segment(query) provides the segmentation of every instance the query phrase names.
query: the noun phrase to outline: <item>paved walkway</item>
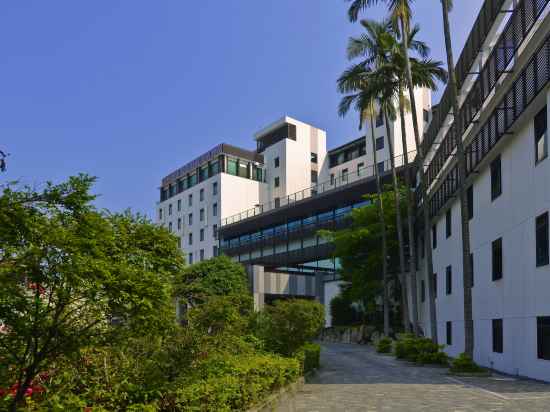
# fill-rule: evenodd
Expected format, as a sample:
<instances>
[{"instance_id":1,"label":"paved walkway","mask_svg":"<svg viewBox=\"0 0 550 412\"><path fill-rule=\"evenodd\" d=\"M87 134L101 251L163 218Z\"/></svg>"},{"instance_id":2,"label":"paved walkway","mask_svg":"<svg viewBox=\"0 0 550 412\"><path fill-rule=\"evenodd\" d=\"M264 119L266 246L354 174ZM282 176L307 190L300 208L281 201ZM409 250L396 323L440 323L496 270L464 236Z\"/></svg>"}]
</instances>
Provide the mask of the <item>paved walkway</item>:
<instances>
[{"instance_id":1,"label":"paved walkway","mask_svg":"<svg viewBox=\"0 0 550 412\"><path fill-rule=\"evenodd\" d=\"M418 367L392 357L378 354L370 347L359 345L333 344L324 344L321 359L322 365L316 376L310 379L293 400L279 407L278 412L372 411L550 411L550 385L532 381L515 379L508 376L494 375L489 378L460 378L448 376L447 369L435 367Z\"/></svg>"}]
</instances>

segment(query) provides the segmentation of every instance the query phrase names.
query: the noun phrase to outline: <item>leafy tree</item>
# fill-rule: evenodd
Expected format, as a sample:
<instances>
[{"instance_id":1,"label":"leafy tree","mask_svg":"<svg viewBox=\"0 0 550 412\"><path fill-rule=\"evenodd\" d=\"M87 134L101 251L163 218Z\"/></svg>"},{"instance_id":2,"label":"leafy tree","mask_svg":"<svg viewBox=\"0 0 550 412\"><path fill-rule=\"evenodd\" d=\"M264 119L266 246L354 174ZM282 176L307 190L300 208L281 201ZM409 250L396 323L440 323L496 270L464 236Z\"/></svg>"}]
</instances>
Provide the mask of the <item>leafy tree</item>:
<instances>
[{"instance_id":1,"label":"leafy tree","mask_svg":"<svg viewBox=\"0 0 550 412\"><path fill-rule=\"evenodd\" d=\"M176 296L185 304L192 306L203 303L209 298L216 296L239 295L249 295L249 287L247 275L242 265L232 260L228 257L222 255L208 260L203 261L187 267L178 276L176 280L175 291Z\"/></svg>"},{"instance_id":2,"label":"leafy tree","mask_svg":"<svg viewBox=\"0 0 550 412\"><path fill-rule=\"evenodd\" d=\"M352 300L350 300L345 292L342 291L330 301L330 310L332 325L335 326L349 326L362 321L362 313L357 309Z\"/></svg>"},{"instance_id":3,"label":"leafy tree","mask_svg":"<svg viewBox=\"0 0 550 412\"><path fill-rule=\"evenodd\" d=\"M106 344L138 334L144 330L151 331L160 330L173 323L172 290L172 276L183 268L183 258L173 235L138 215L100 213L91 204L94 197L89 191L95 179L83 174L58 185L48 184L40 193L28 187L18 190L8 186L0 197L0 358L8 367L8 376L17 387L12 406L13 411L37 375L58 358L75 356L86 346Z\"/></svg>"}]
</instances>

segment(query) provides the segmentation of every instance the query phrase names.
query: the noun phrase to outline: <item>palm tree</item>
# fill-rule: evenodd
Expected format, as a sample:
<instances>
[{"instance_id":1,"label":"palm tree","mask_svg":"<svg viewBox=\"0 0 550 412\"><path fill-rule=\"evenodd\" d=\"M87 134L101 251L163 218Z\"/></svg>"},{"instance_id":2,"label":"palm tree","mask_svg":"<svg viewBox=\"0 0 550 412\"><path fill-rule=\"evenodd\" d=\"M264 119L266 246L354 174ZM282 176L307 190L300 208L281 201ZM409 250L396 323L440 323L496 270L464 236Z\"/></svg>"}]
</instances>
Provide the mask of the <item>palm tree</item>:
<instances>
[{"instance_id":1,"label":"palm tree","mask_svg":"<svg viewBox=\"0 0 550 412\"><path fill-rule=\"evenodd\" d=\"M405 67L406 83L409 94L412 113L413 127L415 142L417 152L416 159L419 176L419 184L421 191L425 253L426 269L426 275L428 286L429 307L431 338L437 344L437 327L434 284L433 273L433 262L431 244L431 219L427 194L427 187L424 174L425 154L420 143L420 137L418 121L416 100L414 94L414 84L412 76L411 64L408 51L411 15L412 15L411 6L412 0L348 0L351 4L348 11L349 19L353 22L357 20L360 11L377 4L381 2L385 3L388 7L393 25L401 33L401 45L405 59Z\"/></svg>"},{"instance_id":2,"label":"palm tree","mask_svg":"<svg viewBox=\"0 0 550 412\"><path fill-rule=\"evenodd\" d=\"M375 116L375 101L360 89L366 87L368 77L369 68L363 65L356 65L345 71L338 81L338 88L343 93L351 93L343 97L339 106L339 114L343 116L347 114L352 104L355 104L355 108L359 113L359 130L361 130L365 120L369 120L370 126L372 147L375 148L374 126ZM379 173L376 164L377 162L376 153L374 150L374 171L376 182L378 205L378 211L381 229L382 247L382 258L383 312L384 325L383 329L384 335L388 336L390 327L389 306L389 295L387 263L387 239L382 190Z\"/></svg>"},{"instance_id":3,"label":"palm tree","mask_svg":"<svg viewBox=\"0 0 550 412\"><path fill-rule=\"evenodd\" d=\"M462 253L463 273L463 289L464 295L463 299L464 311L465 345L465 353L473 358L474 340L473 315L472 312L472 270L470 256L470 240L468 206L465 184L466 176L466 166L464 146L461 135L457 140L458 176L459 174L458 189L460 202L461 220ZM454 63L450 30L449 11L452 6L452 1L448 0L441 0L443 17L445 42L449 75L451 98L454 116L456 122L459 111L457 96L458 92L457 87L456 74L454 68Z\"/></svg>"}]
</instances>

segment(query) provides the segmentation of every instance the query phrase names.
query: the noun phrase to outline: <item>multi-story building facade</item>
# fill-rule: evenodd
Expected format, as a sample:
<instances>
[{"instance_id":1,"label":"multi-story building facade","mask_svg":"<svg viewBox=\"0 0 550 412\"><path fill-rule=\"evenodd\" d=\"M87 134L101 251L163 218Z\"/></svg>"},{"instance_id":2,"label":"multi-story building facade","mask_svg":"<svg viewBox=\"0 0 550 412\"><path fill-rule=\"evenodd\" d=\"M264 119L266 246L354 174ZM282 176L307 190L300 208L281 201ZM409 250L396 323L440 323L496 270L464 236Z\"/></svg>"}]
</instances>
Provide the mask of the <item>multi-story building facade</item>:
<instances>
[{"instance_id":1,"label":"multi-story building facade","mask_svg":"<svg viewBox=\"0 0 550 412\"><path fill-rule=\"evenodd\" d=\"M450 97L448 91L443 94L437 113L424 138L425 149L429 152L427 171L432 218L431 243L433 253L438 340L453 357L464 351L464 292L462 270L462 249L459 201L457 195L457 173L456 142L459 137L465 144L467 168L467 189L471 252L474 276L472 288L474 333L474 359L479 364L512 374L550 381L550 280L549 249L550 163L548 159L548 125L550 98L550 21L548 0L494 1L486 0L457 65L457 75L460 88L460 112L455 116L450 115ZM421 323L425 333L430 334L427 280L422 258L418 284Z\"/></svg>"}]
</instances>

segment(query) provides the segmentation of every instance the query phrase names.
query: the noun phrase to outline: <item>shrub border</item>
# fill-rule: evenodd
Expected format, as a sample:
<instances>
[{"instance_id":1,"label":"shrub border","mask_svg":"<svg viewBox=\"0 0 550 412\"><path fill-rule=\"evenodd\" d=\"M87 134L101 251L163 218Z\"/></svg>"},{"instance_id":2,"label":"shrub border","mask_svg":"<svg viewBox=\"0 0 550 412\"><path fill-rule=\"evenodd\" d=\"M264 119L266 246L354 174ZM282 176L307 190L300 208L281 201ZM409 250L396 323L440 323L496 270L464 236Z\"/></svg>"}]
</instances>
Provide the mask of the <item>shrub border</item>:
<instances>
[{"instance_id":1,"label":"shrub border","mask_svg":"<svg viewBox=\"0 0 550 412\"><path fill-rule=\"evenodd\" d=\"M275 392L270 395L262 402L258 405L247 410L247 412L270 412L274 410L277 405L288 399L290 399L295 396L297 392L303 388L305 381L304 376L298 378L298 380L279 389Z\"/></svg>"}]
</instances>

